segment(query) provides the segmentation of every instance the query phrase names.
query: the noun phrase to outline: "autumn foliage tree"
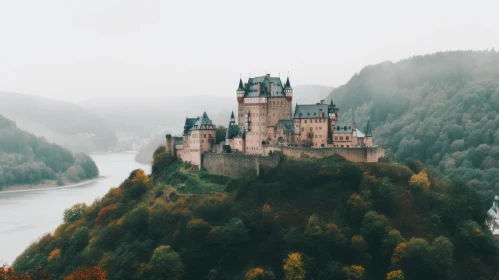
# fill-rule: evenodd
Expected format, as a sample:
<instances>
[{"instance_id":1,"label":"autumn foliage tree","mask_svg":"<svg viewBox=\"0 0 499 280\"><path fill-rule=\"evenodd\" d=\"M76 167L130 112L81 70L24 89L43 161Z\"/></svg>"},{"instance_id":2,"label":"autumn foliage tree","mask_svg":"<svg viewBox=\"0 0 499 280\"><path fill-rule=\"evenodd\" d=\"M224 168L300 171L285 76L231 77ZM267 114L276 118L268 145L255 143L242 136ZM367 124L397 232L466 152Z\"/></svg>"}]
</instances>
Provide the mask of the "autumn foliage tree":
<instances>
[{"instance_id":1,"label":"autumn foliage tree","mask_svg":"<svg viewBox=\"0 0 499 280\"><path fill-rule=\"evenodd\" d=\"M64 278L64 280L106 280L107 278L106 273L102 270L100 266L87 267L85 266L86 267L81 267L76 270L72 273Z\"/></svg>"},{"instance_id":2,"label":"autumn foliage tree","mask_svg":"<svg viewBox=\"0 0 499 280\"><path fill-rule=\"evenodd\" d=\"M305 279L305 275L306 273L304 267L304 265L302 259L302 255L299 253L289 253L286 260L285 261L284 265L285 277L286 280L301 280Z\"/></svg>"}]
</instances>

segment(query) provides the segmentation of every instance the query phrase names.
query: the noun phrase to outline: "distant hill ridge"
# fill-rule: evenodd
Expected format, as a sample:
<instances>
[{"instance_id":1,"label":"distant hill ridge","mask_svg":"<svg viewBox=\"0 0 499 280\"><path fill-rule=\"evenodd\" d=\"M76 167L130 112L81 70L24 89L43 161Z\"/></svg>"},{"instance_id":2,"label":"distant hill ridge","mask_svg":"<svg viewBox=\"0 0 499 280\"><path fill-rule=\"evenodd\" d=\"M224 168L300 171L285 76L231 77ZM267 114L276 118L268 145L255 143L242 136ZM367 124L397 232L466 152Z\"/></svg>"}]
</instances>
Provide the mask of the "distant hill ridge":
<instances>
[{"instance_id":1,"label":"distant hill ridge","mask_svg":"<svg viewBox=\"0 0 499 280\"><path fill-rule=\"evenodd\" d=\"M16 122L21 128L37 134L45 136L50 140L66 147L74 151L107 151L113 148L117 140L115 131L107 125L105 120L90 112L78 105L66 102L30 95L4 92L0 92L0 113ZM80 133L88 135L81 136ZM87 139L84 137L91 137Z\"/></svg>"},{"instance_id":2,"label":"distant hill ridge","mask_svg":"<svg viewBox=\"0 0 499 280\"><path fill-rule=\"evenodd\" d=\"M328 97L341 107L355 107L357 121L363 123L370 117L378 143L386 146L388 152L397 160L417 159L437 168L448 180L460 180L475 188L492 200L493 196L499 192L499 105L499 53L492 51L452 51L412 57L398 62L386 62L365 67L351 78L349 82L335 89ZM351 111L347 109L339 113L347 118L351 116Z\"/></svg>"},{"instance_id":3,"label":"distant hill ridge","mask_svg":"<svg viewBox=\"0 0 499 280\"><path fill-rule=\"evenodd\" d=\"M94 162L88 155L81 153L75 154L55 144L49 143L43 138L39 138L16 127L14 122L0 115L0 189L7 186L26 184L35 184L42 183L46 180L57 180L57 184L63 184L65 180L73 182L93 178L98 176L98 169Z\"/></svg>"}]
</instances>

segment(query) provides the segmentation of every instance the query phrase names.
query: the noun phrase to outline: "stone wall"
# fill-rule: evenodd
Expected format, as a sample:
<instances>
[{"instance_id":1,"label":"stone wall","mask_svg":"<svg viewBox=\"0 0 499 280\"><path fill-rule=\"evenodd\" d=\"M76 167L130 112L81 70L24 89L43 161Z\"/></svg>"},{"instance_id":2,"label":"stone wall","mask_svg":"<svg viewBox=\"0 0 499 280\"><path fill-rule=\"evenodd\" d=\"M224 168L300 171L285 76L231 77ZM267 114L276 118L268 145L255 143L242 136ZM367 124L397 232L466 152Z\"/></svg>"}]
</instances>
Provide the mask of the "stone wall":
<instances>
[{"instance_id":1,"label":"stone wall","mask_svg":"<svg viewBox=\"0 0 499 280\"><path fill-rule=\"evenodd\" d=\"M381 146L371 147L347 148L336 147L320 148L309 148L297 147L279 146L265 145L264 148L265 154L269 154L269 152L279 152L289 157L298 159L304 157L317 158L321 158L331 156L336 154L341 156L345 158L346 160L354 162L378 162L379 158L384 156L385 149Z\"/></svg>"},{"instance_id":2,"label":"stone wall","mask_svg":"<svg viewBox=\"0 0 499 280\"><path fill-rule=\"evenodd\" d=\"M280 162L280 157L278 154L271 156L260 156L240 154L222 154L206 153L202 155L202 168L211 173L232 176L259 175L267 169L276 168Z\"/></svg>"}]
</instances>

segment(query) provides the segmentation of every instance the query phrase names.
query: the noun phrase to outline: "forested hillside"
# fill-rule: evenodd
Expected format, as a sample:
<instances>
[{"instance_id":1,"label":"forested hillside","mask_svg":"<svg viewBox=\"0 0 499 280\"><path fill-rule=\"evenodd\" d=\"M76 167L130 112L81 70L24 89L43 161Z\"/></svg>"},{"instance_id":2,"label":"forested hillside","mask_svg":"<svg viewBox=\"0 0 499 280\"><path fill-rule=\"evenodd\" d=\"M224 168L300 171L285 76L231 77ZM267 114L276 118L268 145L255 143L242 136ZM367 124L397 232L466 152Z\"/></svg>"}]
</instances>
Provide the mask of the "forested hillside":
<instances>
[{"instance_id":1,"label":"forested hillside","mask_svg":"<svg viewBox=\"0 0 499 280\"><path fill-rule=\"evenodd\" d=\"M62 184L66 180L74 182L99 176L97 167L93 161L88 155L81 153L73 154L59 146L48 142L43 138L39 138L16 127L15 123L0 115L0 188L18 184L34 184L43 182L43 180L57 180L58 184Z\"/></svg>"},{"instance_id":2,"label":"forested hillside","mask_svg":"<svg viewBox=\"0 0 499 280\"><path fill-rule=\"evenodd\" d=\"M106 124L106 120L101 118L80 106L70 103L36 96L14 93L0 92L0 113L11 120L15 121L20 128L34 134L44 137L49 140L75 152L107 151L114 148L117 142L116 132Z\"/></svg>"},{"instance_id":3,"label":"forested hillside","mask_svg":"<svg viewBox=\"0 0 499 280\"><path fill-rule=\"evenodd\" d=\"M263 170L261 178L235 178L210 174L174 160L161 147L155 152L152 175L148 176L141 170L134 171L119 187L111 189L106 196L90 205L76 205L64 213L64 223L57 228L54 235L48 234L32 245L14 262L14 269L21 273L36 273L37 266L59 278L83 271L106 274L108 279L247 279L368 279L372 280L471 279L494 279L499 271L499 248L497 242L485 226L486 210L475 191L461 184L446 184L429 174L424 166L416 162L405 165L391 163L357 164L337 158L295 161L284 159L277 170Z\"/></svg>"},{"instance_id":4,"label":"forested hillside","mask_svg":"<svg viewBox=\"0 0 499 280\"><path fill-rule=\"evenodd\" d=\"M499 53L492 51L475 52L469 51L456 51L413 57L396 63L388 62L366 67L352 77L348 83L336 89L329 95L342 110L340 118L350 119L350 107L356 107L357 124L365 124L369 116L374 126L374 137L377 144L386 145L387 151L397 160L417 159L437 168L448 179L464 181L492 200L493 195L499 193Z\"/></svg>"}]
</instances>

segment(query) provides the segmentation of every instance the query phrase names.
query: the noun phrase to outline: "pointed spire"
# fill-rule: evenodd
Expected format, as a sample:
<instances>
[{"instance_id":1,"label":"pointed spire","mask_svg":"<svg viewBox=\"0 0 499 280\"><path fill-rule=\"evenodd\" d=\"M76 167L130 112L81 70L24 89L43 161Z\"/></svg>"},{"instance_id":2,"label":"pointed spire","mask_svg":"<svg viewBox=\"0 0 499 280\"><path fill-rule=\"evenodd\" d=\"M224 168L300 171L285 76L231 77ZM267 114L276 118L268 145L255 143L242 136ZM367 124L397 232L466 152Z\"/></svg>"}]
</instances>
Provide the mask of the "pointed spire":
<instances>
[{"instance_id":1,"label":"pointed spire","mask_svg":"<svg viewBox=\"0 0 499 280\"><path fill-rule=\"evenodd\" d=\"M290 86L289 76L288 76L286 81L284 89L292 89L291 84Z\"/></svg>"},{"instance_id":2,"label":"pointed spire","mask_svg":"<svg viewBox=\"0 0 499 280\"><path fill-rule=\"evenodd\" d=\"M372 131L370 122L370 118L369 117L367 124L365 132L365 136L368 137L372 137Z\"/></svg>"},{"instance_id":3,"label":"pointed spire","mask_svg":"<svg viewBox=\"0 0 499 280\"><path fill-rule=\"evenodd\" d=\"M238 87L237 91L244 91L244 86L242 80L242 78L240 78L239 86Z\"/></svg>"},{"instance_id":4,"label":"pointed spire","mask_svg":"<svg viewBox=\"0 0 499 280\"><path fill-rule=\"evenodd\" d=\"M233 110L231 113L231 119L232 119L236 118L234 116Z\"/></svg>"}]
</instances>

